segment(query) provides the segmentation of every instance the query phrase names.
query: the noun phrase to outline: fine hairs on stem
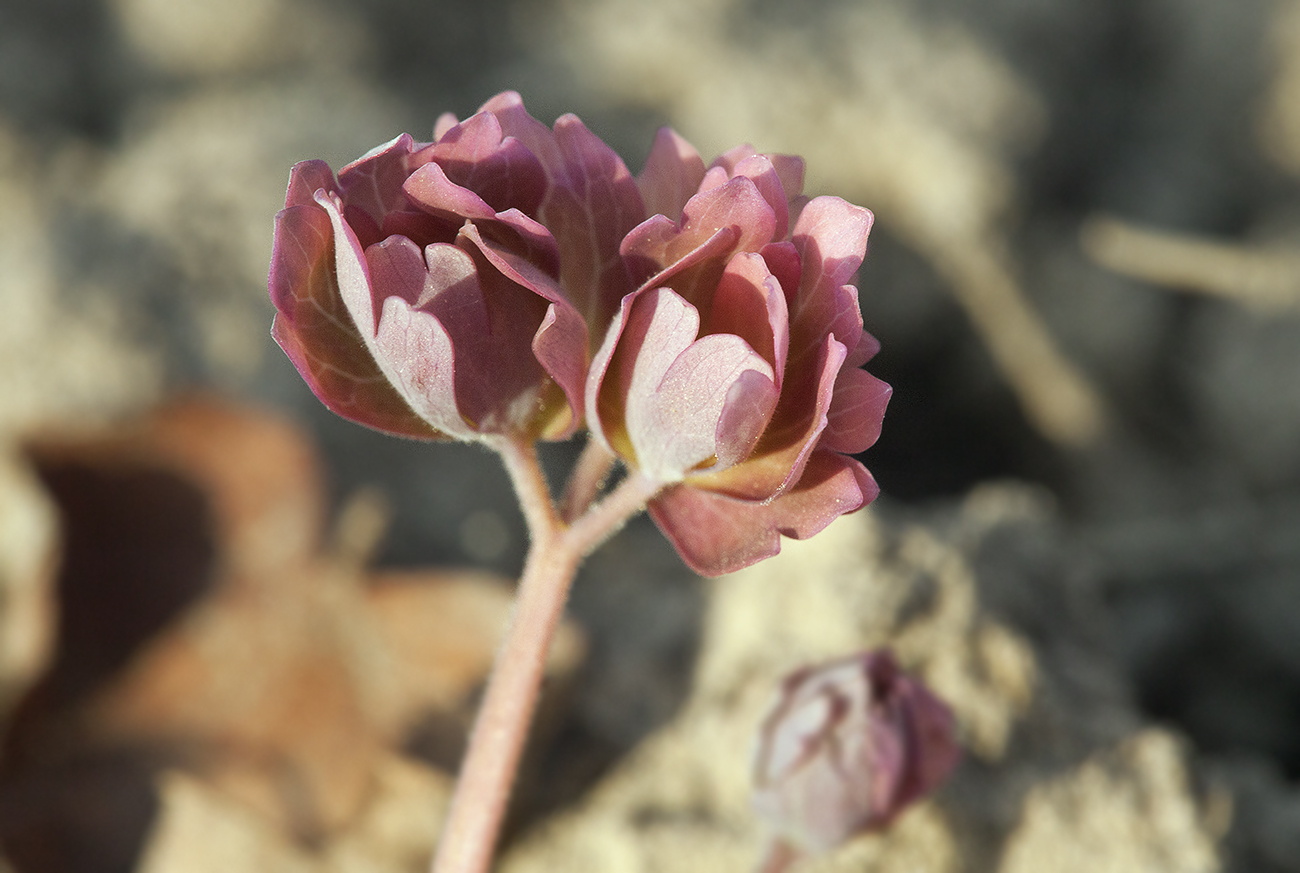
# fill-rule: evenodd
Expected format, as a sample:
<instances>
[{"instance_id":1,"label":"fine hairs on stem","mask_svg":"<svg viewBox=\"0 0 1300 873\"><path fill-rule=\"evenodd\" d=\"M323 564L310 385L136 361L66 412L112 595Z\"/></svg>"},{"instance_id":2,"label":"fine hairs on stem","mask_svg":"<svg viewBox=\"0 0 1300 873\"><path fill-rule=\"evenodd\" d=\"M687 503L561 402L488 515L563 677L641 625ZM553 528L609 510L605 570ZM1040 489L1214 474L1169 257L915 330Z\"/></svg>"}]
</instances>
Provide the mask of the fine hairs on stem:
<instances>
[{"instance_id":1,"label":"fine hairs on stem","mask_svg":"<svg viewBox=\"0 0 1300 873\"><path fill-rule=\"evenodd\" d=\"M491 444L502 457L520 501L529 530L530 545L510 625L496 659L462 765L449 814L433 862L432 873L487 873L538 697L547 654L580 561L643 508L660 486L637 474L631 474L610 494L594 505L591 501L614 458L610 455L576 467L565 495L584 495L588 509L570 524L563 520L552 499L533 444L520 440L504 439ZM585 476L598 481L579 482Z\"/></svg>"}]
</instances>

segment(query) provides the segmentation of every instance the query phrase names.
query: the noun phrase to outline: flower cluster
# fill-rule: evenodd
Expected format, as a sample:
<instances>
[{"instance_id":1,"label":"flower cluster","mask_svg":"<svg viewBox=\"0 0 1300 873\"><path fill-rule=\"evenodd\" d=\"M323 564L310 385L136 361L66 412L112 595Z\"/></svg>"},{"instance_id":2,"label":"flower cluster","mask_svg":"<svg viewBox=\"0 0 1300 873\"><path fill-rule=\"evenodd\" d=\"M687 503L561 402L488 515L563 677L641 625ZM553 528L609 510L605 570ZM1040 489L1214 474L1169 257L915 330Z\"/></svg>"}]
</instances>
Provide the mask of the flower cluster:
<instances>
[{"instance_id":1,"label":"flower cluster","mask_svg":"<svg viewBox=\"0 0 1300 873\"><path fill-rule=\"evenodd\" d=\"M823 665L798 670L784 680L779 696L761 726L754 764L754 809L780 837L808 853L828 852L857 834L883 828L906 807L939 785L959 761L955 722L948 708L920 682L902 672L888 649L846 657Z\"/></svg>"},{"instance_id":2,"label":"flower cluster","mask_svg":"<svg viewBox=\"0 0 1300 873\"><path fill-rule=\"evenodd\" d=\"M548 127L527 113L518 95L507 91L463 121L444 115L427 144L402 135L334 173L320 160L293 167L284 209L277 217L269 288L277 310L273 334L317 396L339 415L385 432L428 440L565 439L582 427L633 471L662 485L648 509L690 566L706 575L727 572L776 553L781 535L804 538L875 498L878 488L868 472L853 456L875 442L891 389L861 368L879 348L862 324L853 279L865 253L872 213L834 197L805 198L802 160L738 146L706 166L697 151L669 129L659 132L642 173L634 178L614 152L571 114Z\"/></svg>"}]
</instances>

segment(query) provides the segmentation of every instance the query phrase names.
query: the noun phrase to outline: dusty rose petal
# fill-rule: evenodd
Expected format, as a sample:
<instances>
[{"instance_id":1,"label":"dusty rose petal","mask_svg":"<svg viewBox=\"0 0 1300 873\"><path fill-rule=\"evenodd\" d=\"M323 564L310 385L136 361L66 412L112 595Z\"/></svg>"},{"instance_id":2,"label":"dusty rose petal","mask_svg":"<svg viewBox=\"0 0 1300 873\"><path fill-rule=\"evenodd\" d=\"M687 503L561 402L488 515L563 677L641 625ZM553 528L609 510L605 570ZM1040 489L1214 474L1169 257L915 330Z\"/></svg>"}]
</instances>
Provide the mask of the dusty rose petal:
<instances>
[{"instance_id":1,"label":"dusty rose petal","mask_svg":"<svg viewBox=\"0 0 1300 873\"><path fill-rule=\"evenodd\" d=\"M858 368L869 362L881 350L881 344L872 334L863 331L856 347L851 349L845 363L845 367Z\"/></svg>"},{"instance_id":2,"label":"dusty rose petal","mask_svg":"<svg viewBox=\"0 0 1300 873\"><path fill-rule=\"evenodd\" d=\"M790 241L779 241L763 247L760 252L769 270L780 284L787 298L787 312L796 300L800 290L801 266L799 251Z\"/></svg>"},{"instance_id":3,"label":"dusty rose petal","mask_svg":"<svg viewBox=\"0 0 1300 873\"><path fill-rule=\"evenodd\" d=\"M278 310L271 332L310 387L329 409L346 418L400 436L433 439L443 435L413 412L380 369L341 298L333 269L332 227L329 216L314 204L294 206L277 215L274 252L269 281L270 294Z\"/></svg>"},{"instance_id":4,"label":"dusty rose petal","mask_svg":"<svg viewBox=\"0 0 1300 873\"><path fill-rule=\"evenodd\" d=\"M876 442L880 434L886 407L893 390L888 384L861 369L842 369L837 378L828 416L828 424L821 436L819 447L852 455L864 451Z\"/></svg>"},{"instance_id":5,"label":"dusty rose petal","mask_svg":"<svg viewBox=\"0 0 1300 873\"><path fill-rule=\"evenodd\" d=\"M428 160L436 162L454 183L474 192L498 212L513 208L530 215L535 214L546 192L546 176L539 159L515 137L504 137L499 120L490 112L480 112L465 121L443 132L436 143L428 149Z\"/></svg>"},{"instance_id":6,"label":"dusty rose petal","mask_svg":"<svg viewBox=\"0 0 1300 873\"><path fill-rule=\"evenodd\" d=\"M788 198L792 201L796 201L802 194L805 176L805 163L803 158L793 155L769 154L768 157L782 183L783 188Z\"/></svg>"},{"instance_id":7,"label":"dusty rose petal","mask_svg":"<svg viewBox=\"0 0 1300 873\"><path fill-rule=\"evenodd\" d=\"M713 298L710 315L704 327L705 334L730 333L742 338L771 365L778 390L781 384L789 346L787 303L782 289L761 255L754 253L740 253L731 260L724 271Z\"/></svg>"},{"instance_id":8,"label":"dusty rose petal","mask_svg":"<svg viewBox=\"0 0 1300 873\"><path fill-rule=\"evenodd\" d=\"M530 261L485 239L474 226L466 226L462 231L462 236L472 242L497 271L518 285L528 290L546 305L546 312L530 342L537 360L562 391L568 404L567 424L553 432L556 439L571 434L581 420L583 408L583 391L586 375L587 326L558 283ZM518 311L505 310L498 316L503 319L518 316Z\"/></svg>"},{"instance_id":9,"label":"dusty rose petal","mask_svg":"<svg viewBox=\"0 0 1300 873\"><path fill-rule=\"evenodd\" d=\"M698 190L705 173L704 163L698 152L683 138L670 128L665 127L658 131L643 169L636 180L647 215L662 214L676 223L686 203Z\"/></svg>"},{"instance_id":10,"label":"dusty rose petal","mask_svg":"<svg viewBox=\"0 0 1300 873\"><path fill-rule=\"evenodd\" d=\"M823 295L850 282L861 264L865 254L868 235L874 218L870 211L836 197L817 197L808 203L800 214L792 233L792 239L802 258L801 300L815 301ZM792 306L792 318L799 318L798 311Z\"/></svg>"},{"instance_id":11,"label":"dusty rose petal","mask_svg":"<svg viewBox=\"0 0 1300 873\"><path fill-rule=\"evenodd\" d=\"M794 671L781 681L779 692L760 728L753 764L753 808L777 836L811 854L826 854L855 836L885 828L911 803L944 780L960 756L954 721L948 708L921 683L901 671L889 650L869 651Z\"/></svg>"},{"instance_id":12,"label":"dusty rose petal","mask_svg":"<svg viewBox=\"0 0 1300 873\"><path fill-rule=\"evenodd\" d=\"M344 167L339 174L339 184L347 204L365 210L375 221L381 221L386 213L401 208L404 203L403 183L410 171L408 159L417 146L411 135L403 133L389 142L376 148Z\"/></svg>"},{"instance_id":13,"label":"dusty rose petal","mask_svg":"<svg viewBox=\"0 0 1300 873\"><path fill-rule=\"evenodd\" d=\"M700 575L717 576L740 569L779 552L781 535L803 540L817 533L838 516L864 506L877 496L878 487L868 471L856 460L831 452L814 452L797 487L770 502L742 501L685 484L672 488L650 503L649 513L689 566Z\"/></svg>"},{"instance_id":14,"label":"dusty rose petal","mask_svg":"<svg viewBox=\"0 0 1300 873\"><path fill-rule=\"evenodd\" d=\"M324 161L310 160L297 163L291 170L286 193L285 207L313 204L316 190L325 190L329 192L337 193L337 185L333 173Z\"/></svg>"},{"instance_id":15,"label":"dusty rose petal","mask_svg":"<svg viewBox=\"0 0 1300 873\"><path fill-rule=\"evenodd\" d=\"M827 424L836 380L846 353L842 344L831 337L826 337L815 363L798 371L788 366L778 405L752 456L745 463L727 469L698 476L698 486L741 499L762 500L778 495L799 481L804 468Z\"/></svg>"},{"instance_id":16,"label":"dusty rose petal","mask_svg":"<svg viewBox=\"0 0 1300 873\"><path fill-rule=\"evenodd\" d=\"M682 272L682 261L725 230L731 230L731 246L725 254L724 265L733 251L754 252L771 242L776 220L769 205L751 179L740 177L719 187L693 196L682 210L680 224L650 219L629 234L623 243L623 254L645 278L646 287L667 285L668 279ZM674 289L689 297L689 292L673 284Z\"/></svg>"},{"instance_id":17,"label":"dusty rose petal","mask_svg":"<svg viewBox=\"0 0 1300 873\"><path fill-rule=\"evenodd\" d=\"M543 220L553 233L560 250L562 285L593 331L604 326L617 309L620 299L636 286L620 253L621 241L646 215L635 181L620 158L574 116L566 115L556 121L553 135L563 163L562 181L557 176L542 210Z\"/></svg>"},{"instance_id":18,"label":"dusty rose petal","mask_svg":"<svg viewBox=\"0 0 1300 873\"><path fill-rule=\"evenodd\" d=\"M753 155L738 161L732 171L733 177L743 176L752 180L773 211L775 221L774 238L783 239L789 231L789 214L788 197L778 173L769 158L763 155Z\"/></svg>"},{"instance_id":19,"label":"dusty rose petal","mask_svg":"<svg viewBox=\"0 0 1300 873\"><path fill-rule=\"evenodd\" d=\"M494 220L497 212L475 192L452 181L440 164L430 162L422 166L404 178L403 191L410 200L423 209L440 216L452 216L472 220Z\"/></svg>"}]
</instances>

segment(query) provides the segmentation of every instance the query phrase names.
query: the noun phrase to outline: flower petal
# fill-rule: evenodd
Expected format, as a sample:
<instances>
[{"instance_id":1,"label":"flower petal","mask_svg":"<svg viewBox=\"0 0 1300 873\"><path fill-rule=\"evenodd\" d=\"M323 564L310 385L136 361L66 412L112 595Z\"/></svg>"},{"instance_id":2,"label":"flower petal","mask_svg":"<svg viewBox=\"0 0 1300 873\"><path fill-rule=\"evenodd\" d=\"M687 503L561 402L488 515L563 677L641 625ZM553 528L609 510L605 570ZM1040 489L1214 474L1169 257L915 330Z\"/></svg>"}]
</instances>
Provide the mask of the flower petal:
<instances>
[{"instance_id":1,"label":"flower petal","mask_svg":"<svg viewBox=\"0 0 1300 873\"><path fill-rule=\"evenodd\" d=\"M779 175L769 158L763 155L753 155L738 161L732 170L732 177L743 176L752 180L773 211L775 222L773 237L777 239L784 239L789 231L789 196L785 190Z\"/></svg>"},{"instance_id":2,"label":"flower petal","mask_svg":"<svg viewBox=\"0 0 1300 873\"><path fill-rule=\"evenodd\" d=\"M459 220L493 220L497 211L475 192L451 180L442 166L433 161L418 168L406 177L402 189L410 201L422 209L440 217Z\"/></svg>"},{"instance_id":3,"label":"flower petal","mask_svg":"<svg viewBox=\"0 0 1300 873\"><path fill-rule=\"evenodd\" d=\"M395 296L386 300L380 316L377 343L381 351L378 359L387 376L405 398L414 411L441 431L458 440L472 440L480 436L458 411L456 399L454 348L448 333L434 316L413 308L407 301Z\"/></svg>"},{"instance_id":4,"label":"flower petal","mask_svg":"<svg viewBox=\"0 0 1300 873\"><path fill-rule=\"evenodd\" d=\"M688 481L665 492L649 503L649 513L691 569L704 576L717 576L743 568L780 552L781 535L804 540L825 528L837 516L856 510L875 499L879 490L868 470L855 460L836 453L819 451L812 455L797 486L769 502L744 501L692 487Z\"/></svg>"},{"instance_id":5,"label":"flower petal","mask_svg":"<svg viewBox=\"0 0 1300 873\"><path fill-rule=\"evenodd\" d=\"M530 152L524 144L514 137L504 137L499 120L492 112L481 112L443 132L438 141L427 150L427 158L439 165L454 183L474 192L498 212L513 208L529 215L536 215L546 191L546 175L538 158Z\"/></svg>"},{"instance_id":6,"label":"flower petal","mask_svg":"<svg viewBox=\"0 0 1300 873\"><path fill-rule=\"evenodd\" d=\"M329 215L314 203L292 206L277 215L269 284L270 297L278 309L271 332L316 396L331 410L356 423L397 435L428 440L445 436L417 415L383 373L340 297L333 264L333 231Z\"/></svg>"},{"instance_id":7,"label":"flower petal","mask_svg":"<svg viewBox=\"0 0 1300 873\"><path fill-rule=\"evenodd\" d=\"M492 298L494 308L503 307L494 316L496 321L521 320L524 308L531 311L540 305L544 313L538 322L524 321L537 326L530 342L533 356L563 392L568 408L562 419L556 418L541 424L549 436L559 437L573 432L583 418L583 389L586 377L588 340L587 327L581 316L565 295L557 281L530 261L484 237L475 225L466 224L460 236L475 246L493 270L519 288L531 292L539 303L529 301L515 302L515 293L503 293Z\"/></svg>"},{"instance_id":8,"label":"flower petal","mask_svg":"<svg viewBox=\"0 0 1300 873\"><path fill-rule=\"evenodd\" d=\"M515 92L504 92L487 101L481 108L497 116L504 134L519 139L540 161L548 180L548 192L539 210L539 217L555 237L561 254L562 285L594 334L602 333L619 307L620 299L636 287L619 254L619 244L629 231L645 218L646 212L634 179L616 153L572 115L561 116L552 130L531 116L524 108L521 97Z\"/></svg>"},{"instance_id":9,"label":"flower petal","mask_svg":"<svg viewBox=\"0 0 1300 873\"><path fill-rule=\"evenodd\" d=\"M745 177L738 177L721 186L695 195L684 206L681 223L675 225L660 217L649 219L630 232L623 241L621 251L634 276L642 277L642 287L670 286L702 309L707 310L715 286L732 254L741 251L757 251L772 241L775 219L773 212L753 181Z\"/></svg>"},{"instance_id":10,"label":"flower petal","mask_svg":"<svg viewBox=\"0 0 1300 873\"><path fill-rule=\"evenodd\" d=\"M680 219L684 205L698 190L705 173L704 163L698 152L683 138L670 128L664 127L658 131L642 171L635 179L648 215L663 215L675 222Z\"/></svg>"},{"instance_id":11,"label":"flower petal","mask_svg":"<svg viewBox=\"0 0 1300 873\"><path fill-rule=\"evenodd\" d=\"M338 187L333 173L326 162L319 160L309 160L297 163L292 167L286 193L285 208L300 205L313 205L316 191L321 189L338 194Z\"/></svg>"},{"instance_id":12,"label":"flower petal","mask_svg":"<svg viewBox=\"0 0 1300 873\"><path fill-rule=\"evenodd\" d=\"M881 347L879 340L869 333L863 331L856 347L852 348L845 362L845 366L855 368L860 367L870 361L880 351Z\"/></svg>"},{"instance_id":13,"label":"flower petal","mask_svg":"<svg viewBox=\"0 0 1300 873\"><path fill-rule=\"evenodd\" d=\"M729 333L740 337L769 363L773 371L777 388L781 386L789 346L787 304L782 288L768 269L763 257L757 253L741 252L731 259L720 280L703 330L707 334Z\"/></svg>"},{"instance_id":14,"label":"flower petal","mask_svg":"<svg viewBox=\"0 0 1300 873\"><path fill-rule=\"evenodd\" d=\"M793 230L792 239L800 255L802 266L799 300L802 305L819 301L824 296L849 283L864 259L868 235L873 222L873 213L839 198L823 196L811 200L801 212ZM800 306L791 306L792 320L799 320L802 311Z\"/></svg>"},{"instance_id":15,"label":"flower petal","mask_svg":"<svg viewBox=\"0 0 1300 873\"><path fill-rule=\"evenodd\" d=\"M556 144L564 162L562 180L553 177L552 187L542 208L543 220L559 244L562 284L592 330L602 330L618 307L620 299L636 286L619 252L622 240L646 215L635 180L617 154L598 137L591 133L576 116L566 115L557 120L553 131Z\"/></svg>"},{"instance_id":16,"label":"flower petal","mask_svg":"<svg viewBox=\"0 0 1300 873\"><path fill-rule=\"evenodd\" d=\"M836 379L846 355L845 347L831 336L823 339L819 356L801 370L789 363L777 406L754 452L744 463L728 469L701 474L691 479L694 485L744 500L767 500L793 487L803 474L803 470L827 425Z\"/></svg>"},{"instance_id":17,"label":"flower petal","mask_svg":"<svg viewBox=\"0 0 1300 873\"><path fill-rule=\"evenodd\" d=\"M343 200L347 205L362 209L380 224L387 213L404 207L406 202L403 192L403 183L412 169L408 160L418 146L410 135L403 133L389 142L377 147L344 167L339 173L339 186L343 193Z\"/></svg>"},{"instance_id":18,"label":"flower petal","mask_svg":"<svg viewBox=\"0 0 1300 873\"><path fill-rule=\"evenodd\" d=\"M674 359L657 384L638 386L635 379L627 408L627 425L642 473L660 481L677 482L693 469L730 466L744 459L753 449L775 405L777 393L767 364L737 337L720 333L692 343ZM648 382L662 358L656 354L645 369ZM647 346L659 339L653 328L647 337ZM666 320L674 318L670 310Z\"/></svg>"},{"instance_id":19,"label":"flower petal","mask_svg":"<svg viewBox=\"0 0 1300 873\"><path fill-rule=\"evenodd\" d=\"M886 383L863 370L847 367L839 371L828 415L828 424L821 436L818 447L848 454L853 454L864 451L876 442L879 437L887 404L893 389Z\"/></svg>"}]
</instances>

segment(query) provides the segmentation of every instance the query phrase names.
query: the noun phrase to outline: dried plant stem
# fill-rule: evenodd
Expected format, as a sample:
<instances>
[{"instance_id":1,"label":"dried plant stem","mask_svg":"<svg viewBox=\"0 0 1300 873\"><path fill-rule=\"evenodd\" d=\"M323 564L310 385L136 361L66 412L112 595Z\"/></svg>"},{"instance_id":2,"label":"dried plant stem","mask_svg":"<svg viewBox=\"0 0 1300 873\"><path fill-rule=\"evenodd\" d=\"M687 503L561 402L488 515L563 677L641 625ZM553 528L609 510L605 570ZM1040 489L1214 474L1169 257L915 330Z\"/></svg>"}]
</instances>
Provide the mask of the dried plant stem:
<instances>
[{"instance_id":1,"label":"dried plant stem","mask_svg":"<svg viewBox=\"0 0 1300 873\"><path fill-rule=\"evenodd\" d=\"M1099 264L1124 275L1152 283L1229 299L1268 312L1300 307L1300 255L1291 247L1266 248L1261 246L1233 245L1212 238L1166 231L1098 215L1085 222L1080 231L1082 244L1086 253Z\"/></svg>"},{"instance_id":2,"label":"dried plant stem","mask_svg":"<svg viewBox=\"0 0 1300 873\"><path fill-rule=\"evenodd\" d=\"M630 475L611 495L591 508L572 525L564 524L556 510L532 443L505 439L493 446L501 454L518 495L530 531L531 542L510 625L494 666L469 744L432 868L435 873L487 873L540 690L548 648L562 614L572 582L581 560L642 508L658 487L638 475Z\"/></svg>"}]
</instances>

